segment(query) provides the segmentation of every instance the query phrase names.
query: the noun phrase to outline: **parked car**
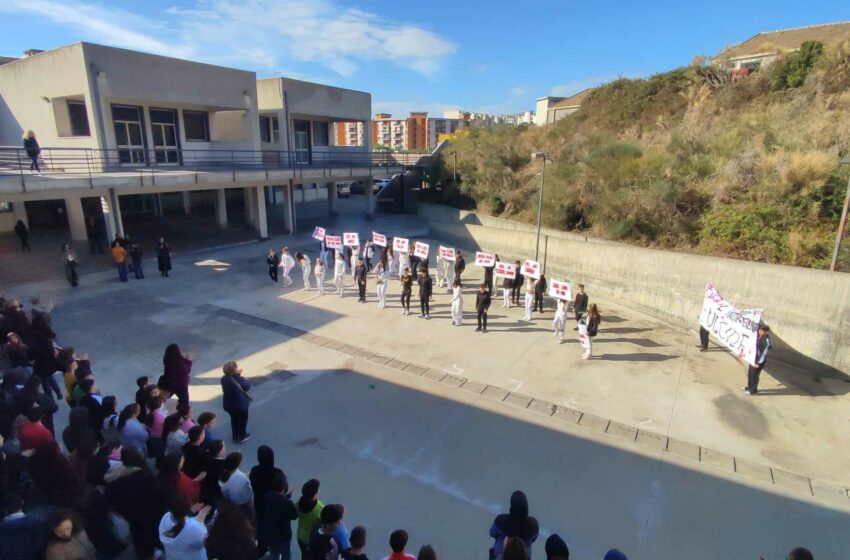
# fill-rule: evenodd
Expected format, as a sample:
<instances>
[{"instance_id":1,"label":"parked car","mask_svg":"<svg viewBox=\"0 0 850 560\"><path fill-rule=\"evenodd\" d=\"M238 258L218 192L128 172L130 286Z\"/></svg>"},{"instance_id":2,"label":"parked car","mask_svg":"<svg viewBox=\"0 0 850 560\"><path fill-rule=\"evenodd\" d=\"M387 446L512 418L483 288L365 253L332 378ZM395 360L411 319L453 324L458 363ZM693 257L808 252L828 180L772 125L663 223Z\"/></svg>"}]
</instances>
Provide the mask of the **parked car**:
<instances>
[{"instance_id":1,"label":"parked car","mask_svg":"<svg viewBox=\"0 0 850 560\"><path fill-rule=\"evenodd\" d=\"M341 182L336 184L337 198L346 198L350 197L351 193L351 182Z\"/></svg>"},{"instance_id":2,"label":"parked car","mask_svg":"<svg viewBox=\"0 0 850 560\"><path fill-rule=\"evenodd\" d=\"M385 177L383 178L375 178L373 181L373 192L378 193L382 189L390 184L391 180L391 177Z\"/></svg>"},{"instance_id":3,"label":"parked car","mask_svg":"<svg viewBox=\"0 0 850 560\"><path fill-rule=\"evenodd\" d=\"M350 189L352 194L365 194L365 182L361 180L351 182Z\"/></svg>"}]
</instances>

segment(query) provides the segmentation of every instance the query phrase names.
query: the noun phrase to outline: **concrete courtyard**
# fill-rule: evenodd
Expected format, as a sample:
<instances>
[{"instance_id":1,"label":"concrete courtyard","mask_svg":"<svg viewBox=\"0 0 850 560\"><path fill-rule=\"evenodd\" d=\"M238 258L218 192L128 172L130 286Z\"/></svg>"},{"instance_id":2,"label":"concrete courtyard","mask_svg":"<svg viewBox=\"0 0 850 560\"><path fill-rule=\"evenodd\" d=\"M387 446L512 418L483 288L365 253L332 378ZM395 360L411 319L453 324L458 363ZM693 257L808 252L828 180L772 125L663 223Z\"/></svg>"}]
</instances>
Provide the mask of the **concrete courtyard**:
<instances>
[{"instance_id":1,"label":"concrete courtyard","mask_svg":"<svg viewBox=\"0 0 850 560\"><path fill-rule=\"evenodd\" d=\"M172 278L159 278L151 261L147 280L119 284L112 270L85 275L74 292L60 278L6 289L6 296L55 296L54 325L61 343L90 354L101 393L117 395L121 404L131 401L137 375L159 376L164 346L173 341L195 356L191 394L195 414L210 409L220 414L219 434L226 435L229 427L220 405L220 365L236 358L254 384L249 443L240 447L251 467L257 445L271 444L294 489L313 476L322 480L322 500L346 504L346 526L363 524L370 530L369 555L382 558L390 531L403 526L411 535L411 552L430 542L446 560L483 557L492 543L486 533L494 515L507 509L510 492L523 488L542 529L533 557L541 557L546 535L558 531L570 545L573 559L600 558L608 548L619 547L633 559L781 558L793 546L808 546L818 558L840 558L850 546L847 487L850 463L847 389L838 380L809 385L791 369L772 363L762 377L763 396L749 398L741 392L746 368L722 350L698 353L694 333L679 330L618 304L594 298L604 316L592 361L581 361L577 338L558 345L551 332L552 307L527 324L520 309L505 310L494 297L488 334L474 333L474 285L482 272L467 258L466 326L451 326L447 293L436 289L431 321L400 315L398 282L389 284L387 310L377 310L371 282L366 306L357 303L349 275L346 297L300 290L300 274L290 289L270 283L263 258L268 247L285 245L315 257L317 244L304 235L176 258ZM427 238L427 224L405 215L365 222L341 215L333 226ZM63 409L57 417L61 426L68 416Z\"/></svg>"}]
</instances>

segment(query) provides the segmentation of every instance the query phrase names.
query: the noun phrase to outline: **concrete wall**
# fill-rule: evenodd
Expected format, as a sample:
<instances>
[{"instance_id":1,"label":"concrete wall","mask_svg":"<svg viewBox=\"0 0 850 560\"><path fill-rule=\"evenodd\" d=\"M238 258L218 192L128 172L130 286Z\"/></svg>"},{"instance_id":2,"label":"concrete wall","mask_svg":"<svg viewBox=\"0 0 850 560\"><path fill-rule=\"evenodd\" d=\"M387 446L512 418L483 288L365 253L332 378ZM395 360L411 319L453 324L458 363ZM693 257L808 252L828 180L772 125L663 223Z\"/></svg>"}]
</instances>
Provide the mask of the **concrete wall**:
<instances>
[{"instance_id":1,"label":"concrete wall","mask_svg":"<svg viewBox=\"0 0 850 560\"><path fill-rule=\"evenodd\" d=\"M548 277L585 283L592 299L594 294L613 299L684 327L695 329L706 282L713 281L726 298L740 308L764 308L764 320L773 328L774 351L770 357L815 372L815 376L838 374L831 368L850 373L850 274L662 251L594 240L550 230L543 232L540 260L546 262ZM506 221L428 204L420 204L419 215L430 221L433 237L461 247L478 248L498 253L503 260L533 258L536 236L533 225L517 224L512 227L502 227Z\"/></svg>"}]
</instances>

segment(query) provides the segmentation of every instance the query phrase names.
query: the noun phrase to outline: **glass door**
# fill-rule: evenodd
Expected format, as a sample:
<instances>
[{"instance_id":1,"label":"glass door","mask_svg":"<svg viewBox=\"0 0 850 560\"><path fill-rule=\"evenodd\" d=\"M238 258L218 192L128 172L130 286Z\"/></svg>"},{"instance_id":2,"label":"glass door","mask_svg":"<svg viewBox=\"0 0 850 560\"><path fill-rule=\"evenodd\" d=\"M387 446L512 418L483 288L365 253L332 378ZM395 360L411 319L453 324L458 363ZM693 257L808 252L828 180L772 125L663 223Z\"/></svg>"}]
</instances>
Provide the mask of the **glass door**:
<instances>
[{"instance_id":1,"label":"glass door","mask_svg":"<svg viewBox=\"0 0 850 560\"><path fill-rule=\"evenodd\" d=\"M150 116L152 133L152 141L155 161L159 164L172 164L176 165L180 164L180 157L177 124L177 117L176 110L170 109L155 109L151 108L149 112Z\"/></svg>"},{"instance_id":2,"label":"glass door","mask_svg":"<svg viewBox=\"0 0 850 560\"><path fill-rule=\"evenodd\" d=\"M305 120L294 120L294 143L296 163L303 164L309 164L312 162L311 151L311 143L310 122Z\"/></svg>"},{"instance_id":3,"label":"glass door","mask_svg":"<svg viewBox=\"0 0 850 560\"><path fill-rule=\"evenodd\" d=\"M119 164L142 164L146 163L141 107L126 106L112 105L112 113Z\"/></svg>"}]
</instances>

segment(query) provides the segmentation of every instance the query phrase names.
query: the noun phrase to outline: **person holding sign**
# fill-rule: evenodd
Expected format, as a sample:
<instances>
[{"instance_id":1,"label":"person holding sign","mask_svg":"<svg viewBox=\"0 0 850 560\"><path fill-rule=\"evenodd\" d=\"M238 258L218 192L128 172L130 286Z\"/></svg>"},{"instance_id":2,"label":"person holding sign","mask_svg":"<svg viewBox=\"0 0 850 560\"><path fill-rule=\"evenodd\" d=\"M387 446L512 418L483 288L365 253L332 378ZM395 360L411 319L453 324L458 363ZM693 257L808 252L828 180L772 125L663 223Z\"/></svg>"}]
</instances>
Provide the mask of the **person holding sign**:
<instances>
[{"instance_id":1,"label":"person holding sign","mask_svg":"<svg viewBox=\"0 0 850 560\"><path fill-rule=\"evenodd\" d=\"M516 262L515 260L516 273L512 287L512 295L513 303L518 306L520 305L519 299L522 287L524 283L524 276L520 273L521 267L521 263L518 259Z\"/></svg>"},{"instance_id":2,"label":"person holding sign","mask_svg":"<svg viewBox=\"0 0 850 560\"><path fill-rule=\"evenodd\" d=\"M481 283L476 298L476 307L478 326L475 332L487 332L487 314L491 301L491 296L484 283Z\"/></svg>"},{"instance_id":3,"label":"person holding sign","mask_svg":"<svg viewBox=\"0 0 850 560\"><path fill-rule=\"evenodd\" d=\"M756 357L754 365L749 363L747 379L747 386L742 389L749 395L754 395L758 394L758 386L760 374L766 362L768 354L771 348L771 341L769 335L770 329L767 325L761 324L758 328L758 338L756 342Z\"/></svg>"},{"instance_id":4,"label":"person holding sign","mask_svg":"<svg viewBox=\"0 0 850 560\"><path fill-rule=\"evenodd\" d=\"M289 275L291 271L295 264L294 258L290 255L288 247L284 247L282 251L281 258L281 263L280 265L283 270L283 284L285 288L293 284L293 282Z\"/></svg>"},{"instance_id":5,"label":"person holding sign","mask_svg":"<svg viewBox=\"0 0 850 560\"><path fill-rule=\"evenodd\" d=\"M436 271L437 287L442 288L448 285L448 261L443 258L441 254L438 253Z\"/></svg>"},{"instance_id":6,"label":"person holding sign","mask_svg":"<svg viewBox=\"0 0 850 560\"><path fill-rule=\"evenodd\" d=\"M362 303L366 303L367 270L362 257L358 258L358 262L354 272L354 279L358 288L358 302Z\"/></svg>"},{"instance_id":7,"label":"person holding sign","mask_svg":"<svg viewBox=\"0 0 850 560\"><path fill-rule=\"evenodd\" d=\"M310 266L310 259L305 255L300 252L296 252L296 261L301 268L302 272L302 277L304 286L303 289L306 290L310 290L311 287L310 282L311 267Z\"/></svg>"},{"instance_id":8,"label":"person holding sign","mask_svg":"<svg viewBox=\"0 0 850 560\"><path fill-rule=\"evenodd\" d=\"M402 285L401 302L403 315L410 315L410 303L412 292L412 287L413 279L409 268L403 268L400 280Z\"/></svg>"},{"instance_id":9,"label":"person holding sign","mask_svg":"<svg viewBox=\"0 0 850 560\"><path fill-rule=\"evenodd\" d=\"M326 268L321 258L317 258L313 272L316 278L317 288L319 292L319 295L324 295L324 281L326 272Z\"/></svg>"},{"instance_id":10,"label":"person holding sign","mask_svg":"<svg viewBox=\"0 0 850 560\"><path fill-rule=\"evenodd\" d=\"M558 299L556 305L556 310L552 325L555 332L554 336L558 338L560 343L564 343L564 334L567 312L567 300Z\"/></svg>"},{"instance_id":11,"label":"person holding sign","mask_svg":"<svg viewBox=\"0 0 850 560\"><path fill-rule=\"evenodd\" d=\"M584 284L578 284L578 292L575 297L574 306L575 319L577 323L588 308L588 295L584 291ZM573 330L579 330L577 325Z\"/></svg>"},{"instance_id":12,"label":"person holding sign","mask_svg":"<svg viewBox=\"0 0 850 560\"><path fill-rule=\"evenodd\" d=\"M428 271L427 267L423 267L419 270L418 277L420 306L421 312L419 317L422 318L430 319L430 299L432 295L432 291L433 283Z\"/></svg>"},{"instance_id":13,"label":"person holding sign","mask_svg":"<svg viewBox=\"0 0 850 560\"><path fill-rule=\"evenodd\" d=\"M534 299L535 292L538 281L530 277L529 276L527 287L526 285L525 300L524 298L525 313L524 320L528 322L532 322L532 307Z\"/></svg>"},{"instance_id":14,"label":"person holding sign","mask_svg":"<svg viewBox=\"0 0 850 560\"><path fill-rule=\"evenodd\" d=\"M336 252L336 256L334 272L334 285L336 288L336 292L342 298L344 294L344 284L345 270L346 270L344 257L342 253Z\"/></svg>"},{"instance_id":15,"label":"person holding sign","mask_svg":"<svg viewBox=\"0 0 850 560\"><path fill-rule=\"evenodd\" d=\"M280 259L277 255L274 249L270 249L266 260L269 268L268 272L269 276L273 282L278 283L278 268L280 265Z\"/></svg>"},{"instance_id":16,"label":"person holding sign","mask_svg":"<svg viewBox=\"0 0 850 560\"><path fill-rule=\"evenodd\" d=\"M372 240L367 240L363 249L362 253L367 271L371 271L372 268L371 261L374 255L373 244Z\"/></svg>"},{"instance_id":17,"label":"person holding sign","mask_svg":"<svg viewBox=\"0 0 850 560\"><path fill-rule=\"evenodd\" d=\"M408 246L408 258L410 265L411 270L413 275L418 275L418 271L420 263L420 258L416 255L415 250L415 240Z\"/></svg>"},{"instance_id":18,"label":"person holding sign","mask_svg":"<svg viewBox=\"0 0 850 560\"><path fill-rule=\"evenodd\" d=\"M491 266L484 266L484 281L487 286L488 291L492 298L493 290L493 278L495 266L495 263L499 261L499 257L496 253L493 261Z\"/></svg>"},{"instance_id":19,"label":"person holding sign","mask_svg":"<svg viewBox=\"0 0 850 560\"><path fill-rule=\"evenodd\" d=\"M511 295L512 287L514 280L506 276L502 280L503 300L502 308L511 308Z\"/></svg>"},{"instance_id":20,"label":"person holding sign","mask_svg":"<svg viewBox=\"0 0 850 560\"><path fill-rule=\"evenodd\" d=\"M384 309L386 305L386 291L389 278L389 274L382 262L377 262L374 273L376 277L377 290L378 306L379 309Z\"/></svg>"},{"instance_id":21,"label":"person holding sign","mask_svg":"<svg viewBox=\"0 0 850 560\"><path fill-rule=\"evenodd\" d=\"M462 287L459 279L455 278L453 284L451 304L451 308L452 324L456 326L461 326L463 314L463 304Z\"/></svg>"},{"instance_id":22,"label":"person holding sign","mask_svg":"<svg viewBox=\"0 0 850 560\"><path fill-rule=\"evenodd\" d=\"M461 276L465 269L465 261L460 251L457 251L457 254L454 269L455 277L458 281L462 281Z\"/></svg>"},{"instance_id":23,"label":"person holding sign","mask_svg":"<svg viewBox=\"0 0 850 560\"><path fill-rule=\"evenodd\" d=\"M406 271L409 273L411 264L408 251L405 249L399 249L397 252L398 262L398 273L400 280Z\"/></svg>"}]
</instances>

